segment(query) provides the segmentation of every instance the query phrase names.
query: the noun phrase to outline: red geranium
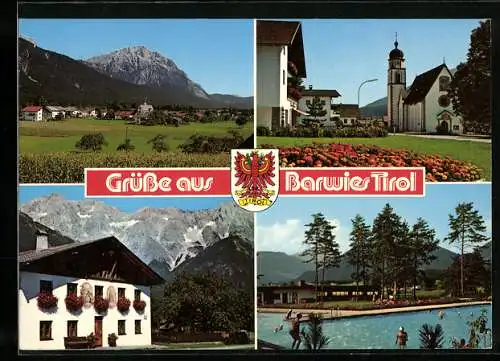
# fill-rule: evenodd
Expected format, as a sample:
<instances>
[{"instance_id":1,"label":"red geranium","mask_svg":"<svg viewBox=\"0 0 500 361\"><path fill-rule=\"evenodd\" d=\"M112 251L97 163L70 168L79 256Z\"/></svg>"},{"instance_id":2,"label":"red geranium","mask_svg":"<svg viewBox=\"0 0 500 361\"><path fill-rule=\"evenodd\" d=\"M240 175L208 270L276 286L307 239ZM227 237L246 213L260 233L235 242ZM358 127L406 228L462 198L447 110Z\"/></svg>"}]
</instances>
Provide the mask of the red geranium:
<instances>
[{"instance_id":1,"label":"red geranium","mask_svg":"<svg viewBox=\"0 0 500 361\"><path fill-rule=\"evenodd\" d=\"M103 313L107 311L109 307L109 300L105 299L101 296L96 296L94 300L94 309L99 313Z\"/></svg>"},{"instance_id":2,"label":"red geranium","mask_svg":"<svg viewBox=\"0 0 500 361\"><path fill-rule=\"evenodd\" d=\"M57 306L58 300L59 299L52 294L53 293L47 292L42 292L37 295L37 304L40 309L45 310L51 309Z\"/></svg>"},{"instance_id":3,"label":"red geranium","mask_svg":"<svg viewBox=\"0 0 500 361\"><path fill-rule=\"evenodd\" d=\"M146 302L142 300L134 300L133 305L134 309L139 312L145 311L144 310L146 306Z\"/></svg>"},{"instance_id":4,"label":"red geranium","mask_svg":"<svg viewBox=\"0 0 500 361\"><path fill-rule=\"evenodd\" d=\"M65 299L66 308L70 311L77 311L79 310L83 307L84 301L82 296L77 296L77 294L75 293L69 293Z\"/></svg>"},{"instance_id":5,"label":"red geranium","mask_svg":"<svg viewBox=\"0 0 500 361\"><path fill-rule=\"evenodd\" d=\"M121 313L128 311L130 307L131 303L132 302L128 299L124 297L119 297L117 301L117 308Z\"/></svg>"}]
</instances>

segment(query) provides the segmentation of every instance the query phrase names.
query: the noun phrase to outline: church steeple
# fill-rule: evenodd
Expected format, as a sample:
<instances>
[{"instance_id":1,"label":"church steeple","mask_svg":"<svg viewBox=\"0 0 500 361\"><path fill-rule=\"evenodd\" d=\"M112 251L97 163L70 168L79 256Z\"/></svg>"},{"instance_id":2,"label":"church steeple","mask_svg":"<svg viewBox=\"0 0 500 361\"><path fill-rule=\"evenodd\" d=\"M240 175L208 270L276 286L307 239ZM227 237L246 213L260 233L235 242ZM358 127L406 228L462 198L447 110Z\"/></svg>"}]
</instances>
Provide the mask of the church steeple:
<instances>
[{"instance_id":1,"label":"church steeple","mask_svg":"<svg viewBox=\"0 0 500 361\"><path fill-rule=\"evenodd\" d=\"M406 71L403 51L398 48L399 44L398 39L398 33L395 32L394 47L389 53L388 66L388 73L387 82L388 90L387 94L388 98L387 107L387 113L390 126L395 130L403 130L405 126L402 119L400 119L400 110L402 97L404 94L406 87Z\"/></svg>"},{"instance_id":2,"label":"church steeple","mask_svg":"<svg viewBox=\"0 0 500 361\"><path fill-rule=\"evenodd\" d=\"M395 36L395 40L394 45L396 50L398 48L397 33L396 31Z\"/></svg>"}]
</instances>

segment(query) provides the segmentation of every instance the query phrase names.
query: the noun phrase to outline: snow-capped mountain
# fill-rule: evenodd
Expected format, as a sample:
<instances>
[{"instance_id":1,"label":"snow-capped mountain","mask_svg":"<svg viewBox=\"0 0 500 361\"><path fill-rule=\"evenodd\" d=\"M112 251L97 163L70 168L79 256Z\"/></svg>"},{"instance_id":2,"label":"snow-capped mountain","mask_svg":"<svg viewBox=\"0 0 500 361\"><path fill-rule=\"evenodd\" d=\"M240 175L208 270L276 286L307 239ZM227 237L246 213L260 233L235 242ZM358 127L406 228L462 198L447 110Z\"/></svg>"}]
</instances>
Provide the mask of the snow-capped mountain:
<instances>
[{"instance_id":1,"label":"snow-capped mountain","mask_svg":"<svg viewBox=\"0 0 500 361\"><path fill-rule=\"evenodd\" d=\"M175 208L144 208L132 213L126 213L101 201L91 200L74 201L65 199L56 194L45 197L41 197L23 205L20 210L36 221L59 232L63 235L78 241L85 241L114 235L147 264L164 265L170 272L185 261L197 256L201 251L230 236L236 236L253 245L254 218L252 214L240 208L232 200L222 204L217 208L197 211L185 211Z\"/></svg>"},{"instance_id":2,"label":"snow-capped mountain","mask_svg":"<svg viewBox=\"0 0 500 361\"><path fill-rule=\"evenodd\" d=\"M209 94L198 84L194 82L188 77L186 73L177 66L174 61L164 56L157 52L150 50L143 46L134 46L125 48L106 54L87 59L84 62L102 73L111 77L139 85L146 85L152 87L161 88L166 86L179 88L200 98L209 99Z\"/></svg>"}]
</instances>

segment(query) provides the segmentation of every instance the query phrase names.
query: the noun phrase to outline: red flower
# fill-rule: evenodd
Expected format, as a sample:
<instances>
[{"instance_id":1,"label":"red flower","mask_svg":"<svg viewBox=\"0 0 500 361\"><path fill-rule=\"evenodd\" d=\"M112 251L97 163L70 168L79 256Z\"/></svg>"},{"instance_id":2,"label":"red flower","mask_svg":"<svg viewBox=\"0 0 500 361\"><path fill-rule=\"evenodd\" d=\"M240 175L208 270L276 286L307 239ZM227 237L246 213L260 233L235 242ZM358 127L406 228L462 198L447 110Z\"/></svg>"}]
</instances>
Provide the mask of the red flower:
<instances>
[{"instance_id":1,"label":"red flower","mask_svg":"<svg viewBox=\"0 0 500 361\"><path fill-rule=\"evenodd\" d=\"M134 300L133 305L134 309L139 312L145 311L144 310L146 306L146 302L142 300Z\"/></svg>"},{"instance_id":2,"label":"red flower","mask_svg":"<svg viewBox=\"0 0 500 361\"><path fill-rule=\"evenodd\" d=\"M79 310L83 307L84 301L82 296L77 296L77 294L75 293L69 293L65 299L66 308L70 311L77 311Z\"/></svg>"},{"instance_id":3,"label":"red flower","mask_svg":"<svg viewBox=\"0 0 500 361\"><path fill-rule=\"evenodd\" d=\"M58 300L59 299L52 294L53 293L47 292L42 292L37 295L37 304L40 309L45 310L51 309L57 306Z\"/></svg>"},{"instance_id":4,"label":"red flower","mask_svg":"<svg viewBox=\"0 0 500 361\"><path fill-rule=\"evenodd\" d=\"M96 296L94 300L94 309L99 313L103 313L107 311L109 307L109 300L105 299L101 296Z\"/></svg>"},{"instance_id":5,"label":"red flower","mask_svg":"<svg viewBox=\"0 0 500 361\"><path fill-rule=\"evenodd\" d=\"M132 302L128 299L124 297L119 297L117 301L117 308L121 313L128 311L130 307L131 303Z\"/></svg>"}]
</instances>

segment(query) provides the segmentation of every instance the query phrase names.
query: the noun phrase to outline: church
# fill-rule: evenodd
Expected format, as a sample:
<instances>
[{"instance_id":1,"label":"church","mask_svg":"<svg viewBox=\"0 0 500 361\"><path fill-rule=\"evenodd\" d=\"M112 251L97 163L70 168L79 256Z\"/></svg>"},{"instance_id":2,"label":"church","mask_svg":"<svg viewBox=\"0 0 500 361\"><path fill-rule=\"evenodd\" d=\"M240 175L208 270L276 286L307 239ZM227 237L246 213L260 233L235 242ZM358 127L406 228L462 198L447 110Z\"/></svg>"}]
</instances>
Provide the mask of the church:
<instances>
[{"instance_id":1,"label":"church","mask_svg":"<svg viewBox=\"0 0 500 361\"><path fill-rule=\"evenodd\" d=\"M398 48L397 38L393 49L389 52L387 103L388 124L393 132L406 132L452 134L463 134L463 128L461 118L455 114L448 93L449 86L453 76L445 62L417 76L410 87L406 88L406 71L404 55L402 50Z\"/></svg>"}]
</instances>

